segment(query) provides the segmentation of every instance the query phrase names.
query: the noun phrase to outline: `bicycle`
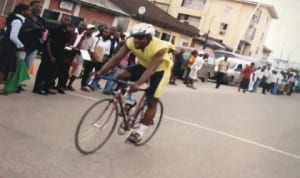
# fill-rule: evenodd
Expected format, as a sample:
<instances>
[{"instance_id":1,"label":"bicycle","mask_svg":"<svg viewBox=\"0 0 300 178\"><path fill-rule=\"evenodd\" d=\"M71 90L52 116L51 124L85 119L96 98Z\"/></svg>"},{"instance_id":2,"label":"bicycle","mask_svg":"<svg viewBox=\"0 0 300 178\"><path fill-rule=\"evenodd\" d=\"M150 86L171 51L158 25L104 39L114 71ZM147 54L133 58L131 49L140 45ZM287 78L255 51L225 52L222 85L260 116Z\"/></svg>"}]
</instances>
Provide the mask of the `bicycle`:
<instances>
[{"instance_id":1,"label":"bicycle","mask_svg":"<svg viewBox=\"0 0 300 178\"><path fill-rule=\"evenodd\" d=\"M124 105L124 99L126 94L127 89L132 83L122 80L114 79L105 77L101 77L101 79L110 80L116 82L119 87L113 94L113 97L108 98L98 101L88 108L81 118L77 126L75 136L75 145L78 151L84 154L89 154L93 153L102 147L109 139L113 133L115 129L118 122L118 117L122 117L122 121L119 125L117 133L120 135L124 135L129 131L139 126L140 121L144 116L144 114L147 108L147 102L145 93L147 89L138 89L137 93L138 92L144 92L138 102L133 106ZM138 143L133 145L141 146L147 143L154 135L157 131L160 125L162 119L163 113L163 104L159 99L157 107L156 114L151 125L148 128L143 136L143 139Z\"/></svg>"}]
</instances>

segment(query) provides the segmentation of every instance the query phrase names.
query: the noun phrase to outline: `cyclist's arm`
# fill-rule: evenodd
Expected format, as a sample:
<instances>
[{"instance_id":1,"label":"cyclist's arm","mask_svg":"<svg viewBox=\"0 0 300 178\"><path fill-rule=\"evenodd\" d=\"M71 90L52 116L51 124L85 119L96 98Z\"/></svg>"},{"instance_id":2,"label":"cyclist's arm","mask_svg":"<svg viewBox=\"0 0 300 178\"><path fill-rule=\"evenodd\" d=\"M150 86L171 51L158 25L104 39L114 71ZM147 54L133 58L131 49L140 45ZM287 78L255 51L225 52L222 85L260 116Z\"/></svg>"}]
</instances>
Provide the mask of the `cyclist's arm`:
<instances>
[{"instance_id":1,"label":"cyclist's arm","mask_svg":"<svg viewBox=\"0 0 300 178\"><path fill-rule=\"evenodd\" d=\"M138 87L140 86L148 80L156 71L156 70L160 64L163 60L163 57L167 51L167 48L164 48L162 49L156 53L152 59L152 60L149 66L148 67L139 79L135 82L135 86Z\"/></svg>"},{"instance_id":2,"label":"cyclist's arm","mask_svg":"<svg viewBox=\"0 0 300 178\"><path fill-rule=\"evenodd\" d=\"M103 74L107 72L114 67L118 65L119 65L120 61L126 56L129 51L129 49L125 46L127 45L123 45L113 57L112 56L98 72L97 70L97 75L99 75Z\"/></svg>"}]
</instances>

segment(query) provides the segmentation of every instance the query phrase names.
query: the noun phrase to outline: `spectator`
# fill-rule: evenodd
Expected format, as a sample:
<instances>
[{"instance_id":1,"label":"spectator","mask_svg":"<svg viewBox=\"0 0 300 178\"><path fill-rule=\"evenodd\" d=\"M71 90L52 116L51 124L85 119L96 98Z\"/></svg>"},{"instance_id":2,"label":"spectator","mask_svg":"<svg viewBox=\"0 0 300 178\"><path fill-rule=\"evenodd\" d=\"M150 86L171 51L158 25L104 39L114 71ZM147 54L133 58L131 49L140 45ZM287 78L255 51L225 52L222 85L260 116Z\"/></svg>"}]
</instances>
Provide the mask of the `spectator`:
<instances>
[{"instance_id":1,"label":"spectator","mask_svg":"<svg viewBox=\"0 0 300 178\"><path fill-rule=\"evenodd\" d=\"M7 94L4 90L4 85L9 73L14 72L15 72L16 68L17 62L22 53L24 53L25 47L24 45L19 38L19 34L21 33L21 29L26 17L30 15L31 11L30 10L30 6L26 4L22 3L21 3L17 5L16 6L13 12L7 17L6 22L6 31L4 37L2 41L0 57L0 94ZM21 57L25 57L25 54L24 56ZM20 89L17 90L20 91Z\"/></svg>"},{"instance_id":2,"label":"spectator","mask_svg":"<svg viewBox=\"0 0 300 178\"><path fill-rule=\"evenodd\" d=\"M91 24L89 24L88 26L87 24L87 29L83 36L81 41L77 46L76 50L78 51L78 54L75 56L74 61L77 65L72 71L72 76L69 81L67 88L68 89L72 91L76 91L75 90L72 85L76 78L79 78L80 74L81 73L84 61L80 54L80 50L86 50L90 53L93 49L95 43L95 39L92 35L95 29L95 26Z\"/></svg>"},{"instance_id":3,"label":"spectator","mask_svg":"<svg viewBox=\"0 0 300 178\"><path fill-rule=\"evenodd\" d=\"M226 56L225 55L224 60L220 61L219 65L218 66L218 70L216 78L216 88L220 88L219 87L223 78L227 73L229 66L228 57Z\"/></svg>"},{"instance_id":4,"label":"spectator","mask_svg":"<svg viewBox=\"0 0 300 178\"><path fill-rule=\"evenodd\" d=\"M252 74L253 85L251 90L250 91L255 93L257 91L257 87L258 87L262 77L263 72L262 74L261 70L262 72L262 68L260 67L258 67Z\"/></svg>"},{"instance_id":5,"label":"spectator","mask_svg":"<svg viewBox=\"0 0 300 178\"><path fill-rule=\"evenodd\" d=\"M244 94L245 93L249 86L250 78L252 72L255 66L256 65L252 62L250 66L248 65L246 65L246 66L242 73L243 75L243 77L241 81L239 86L238 90L239 92L241 88Z\"/></svg>"},{"instance_id":6,"label":"spectator","mask_svg":"<svg viewBox=\"0 0 300 178\"><path fill-rule=\"evenodd\" d=\"M168 83L175 85L176 85L176 80L180 75L181 67L184 61L183 54L185 50L184 49L180 49L180 51L176 54L175 55L174 65L172 71L171 77L170 78L170 82Z\"/></svg>"},{"instance_id":7,"label":"spectator","mask_svg":"<svg viewBox=\"0 0 300 178\"><path fill-rule=\"evenodd\" d=\"M187 83L187 87L194 89L197 89L194 86L194 80L195 82L198 78L198 72L201 68L204 62L204 59L202 54L201 53L198 57L197 55L195 62L192 64L189 76L189 79Z\"/></svg>"},{"instance_id":8,"label":"spectator","mask_svg":"<svg viewBox=\"0 0 300 178\"><path fill-rule=\"evenodd\" d=\"M37 0L35 0L30 3L31 11L31 15L27 17L24 24L23 23L22 31L21 40L24 44L26 53L25 62L28 68L30 68L33 63L34 59L36 59L38 49L41 44L41 40L42 34L45 30L45 21L40 15L42 8L41 1Z\"/></svg>"},{"instance_id":9,"label":"spectator","mask_svg":"<svg viewBox=\"0 0 300 178\"><path fill-rule=\"evenodd\" d=\"M195 50L191 52L191 56L187 62L185 70L185 75L183 79L184 80L184 84L187 84L189 77L189 75L191 68L192 65L196 59L197 55L198 57L198 52L199 51Z\"/></svg>"},{"instance_id":10,"label":"spectator","mask_svg":"<svg viewBox=\"0 0 300 178\"><path fill-rule=\"evenodd\" d=\"M272 72L271 68L271 64L268 64L267 68L265 69L263 79L264 77L262 85L263 91L262 89L262 94L266 94L266 91L269 92L271 88Z\"/></svg>"},{"instance_id":11,"label":"spectator","mask_svg":"<svg viewBox=\"0 0 300 178\"><path fill-rule=\"evenodd\" d=\"M95 81L92 86L88 86L89 82L90 73L91 73L93 69L98 70L101 68L105 61L107 61L109 57L111 45L110 35L110 31L108 27L105 27L101 33L101 37L100 35L96 40L95 47L99 47L102 48L103 54L103 58L101 62L96 60L92 59L92 61L84 61L83 67L84 65L84 70L81 82L81 90L83 91L90 92L92 87L93 90L97 90L100 89L99 81Z\"/></svg>"},{"instance_id":12,"label":"spectator","mask_svg":"<svg viewBox=\"0 0 300 178\"><path fill-rule=\"evenodd\" d=\"M85 33L87 26L86 22L82 21L78 24L78 27L74 29L71 33L71 39L68 43L67 46L71 48L67 49L69 50L65 50L65 58L67 59L69 66L68 65L68 70L66 70L68 76L69 75L69 71L71 66L72 66L71 75L68 85L66 88L66 89L71 91L75 91L75 90L72 85L76 78L80 77L80 76L82 69L82 65L83 61L80 55L80 51L81 47L82 44L85 39L86 35ZM91 26L94 28L94 25Z\"/></svg>"},{"instance_id":13,"label":"spectator","mask_svg":"<svg viewBox=\"0 0 300 178\"><path fill-rule=\"evenodd\" d=\"M54 80L57 73L59 79L59 83L57 89L58 93L64 94L64 90L62 86L63 81L62 80L64 76L63 74L64 58L64 49L67 43L70 39L71 34L68 30L67 26L71 23L71 16L64 15L61 20L61 24L56 27L49 29L49 32L46 44L42 56L42 60L37 73L35 82L33 90L34 93L43 95L54 94L56 92L49 91L50 87Z\"/></svg>"}]
</instances>

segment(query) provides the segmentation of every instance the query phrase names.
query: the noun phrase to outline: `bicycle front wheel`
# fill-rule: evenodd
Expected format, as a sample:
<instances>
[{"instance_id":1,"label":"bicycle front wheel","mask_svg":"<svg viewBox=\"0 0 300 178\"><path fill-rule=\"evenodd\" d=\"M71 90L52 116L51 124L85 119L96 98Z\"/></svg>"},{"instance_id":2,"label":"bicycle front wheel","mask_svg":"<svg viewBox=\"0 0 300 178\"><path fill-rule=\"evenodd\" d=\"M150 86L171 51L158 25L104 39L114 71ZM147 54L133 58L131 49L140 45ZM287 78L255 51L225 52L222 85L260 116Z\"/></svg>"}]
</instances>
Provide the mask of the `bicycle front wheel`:
<instances>
[{"instance_id":1,"label":"bicycle front wheel","mask_svg":"<svg viewBox=\"0 0 300 178\"><path fill-rule=\"evenodd\" d=\"M153 119L153 122L149 125L144 134L141 141L140 142L135 144L137 146L141 146L147 143L154 135L157 131L160 125L162 119L163 113L163 105L161 101L159 99L157 105L156 113ZM135 122L136 123L134 127L137 128L140 122L144 117L144 115L148 107L147 103L145 102L141 108L138 112L137 119Z\"/></svg>"},{"instance_id":2,"label":"bicycle front wheel","mask_svg":"<svg viewBox=\"0 0 300 178\"><path fill-rule=\"evenodd\" d=\"M94 152L101 148L108 140L112 134L115 128L117 123L118 109L117 104L111 99L104 99L97 102L90 107L84 114L81 118L76 130L75 137L75 145L79 152L85 154L89 154Z\"/></svg>"}]
</instances>

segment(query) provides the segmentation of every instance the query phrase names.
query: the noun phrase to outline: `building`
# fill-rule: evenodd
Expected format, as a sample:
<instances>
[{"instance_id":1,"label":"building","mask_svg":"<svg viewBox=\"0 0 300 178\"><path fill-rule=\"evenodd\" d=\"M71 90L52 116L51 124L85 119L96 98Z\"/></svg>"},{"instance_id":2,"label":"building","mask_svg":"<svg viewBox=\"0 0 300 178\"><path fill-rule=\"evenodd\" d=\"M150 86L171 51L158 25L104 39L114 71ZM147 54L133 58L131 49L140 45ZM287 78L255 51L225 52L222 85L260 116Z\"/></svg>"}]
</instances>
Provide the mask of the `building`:
<instances>
[{"instance_id":1,"label":"building","mask_svg":"<svg viewBox=\"0 0 300 178\"><path fill-rule=\"evenodd\" d=\"M109 26L122 26L125 30L129 30L135 24L139 22L147 22L153 24L156 28L156 36L166 41L174 43L177 45L190 46L192 43L192 39L199 36L199 29L191 25L182 23L172 16L146 0L128 0L124 1L106 0L42 0L43 6L42 17L44 17L50 25L58 22L61 17L65 14L72 16L72 23L75 27L79 22L83 20L94 25L105 24ZM32 0L0 0L5 2L1 12L0 28L4 28L4 21L9 12L11 12L14 6L18 3L23 2L28 3Z\"/></svg>"},{"instance_id":2,"label":"building","mask_svg":"<svg viewBox=\"0 0 300 178\"><path fill-rule=\"evenodd\" d=\"M235 52L241 54L261 59L264 56L268 56L264 46L270 25L272 20L278 18L277 12L272 5L259 3L247 0L149 0L182 22L190 24L200 29L203 35L201 35L213 38L218 39L225 44Z\"/></svg>"},{"instance_id":3,"label":"building","mask_svg":"<svg viewBox=\"0 0 300 178\"><path fill-rule=\"evenodd\" d=\"M182 46L192 46L192 39L199 36L199 29L189 24L182 23L172 16L163 10L146 0L109 0L114 3L121 9L127 13L130 14L131 18L127 26L129 30L133 25L139 22L144 22L153 24L155 26L156 32L155 36L163 40L174 43L175 45Z\"/></svg>"},{"instance_id":4,"label":"building","mask_svg":"<svg viewBox=\"0 0 300 178\"><path fill-rule=\"evenodd\" d=\"M108 0L72 0L74 1L66 0L42 0L43 4L43 10L41 16L43 16L47 21L51 23L57 23L60 18L61 18L63 14L72 15L72 23L75 27L82 19L88 23L91 23L96 25L105 23L109 26L115 25L117 17L128 17L129 15L120 9ZM4 1L4 6L2 9L0 19L0 28L4 28L4 22L6 17L13 9L15 5L21 2L28 3L32 0L1 0Z\"/></svg>"}]
</instances>

